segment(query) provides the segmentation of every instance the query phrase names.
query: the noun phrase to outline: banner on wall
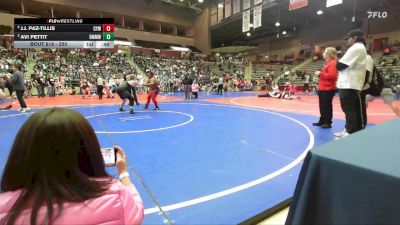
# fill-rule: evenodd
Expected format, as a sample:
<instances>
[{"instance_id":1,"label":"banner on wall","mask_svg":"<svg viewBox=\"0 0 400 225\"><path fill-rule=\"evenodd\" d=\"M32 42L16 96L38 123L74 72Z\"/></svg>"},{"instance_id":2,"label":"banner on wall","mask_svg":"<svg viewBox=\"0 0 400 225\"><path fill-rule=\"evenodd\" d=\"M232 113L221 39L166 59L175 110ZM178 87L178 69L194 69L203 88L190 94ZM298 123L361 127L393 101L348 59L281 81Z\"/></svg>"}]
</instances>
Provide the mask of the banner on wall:
<instances>
[{"instance_id":1,"label":"banner on wall","mask_svg":"<svg viewBox=\"0 0 400 225\"><path fill-rule=\"evenodd\" d=\"M217 5L218 9L217 12L217 16L218 22L222 20L224 17L224 5L223 1L219 1L221 2L218 2L218 7Z\"/></svg>"},{"instance_id":2,"label":"banner on wall","mask_svg":"<svg viewBox=\"0 0 400 225\"><path fill-rule=\"evenodd\" d=\"M263 2L263 0L254 0L254 5L257 5Z\"/></svg>"},{"instance_id":3,"label":"banner on wall","mask_svg":"<svg viewBox=\"0 0 400 225\"><path fill-rule=\"evenodd\" d=\"M253 14L253 18L254 28L256 28L261 27L262 11L262 5L259 5L254 8Z\"/></svg>"},{"instance_id":4,"label":"banner on wall","mask_svg":"<svg viewBox=\"0 0 400 225\"><path fill-rule=\"evenodd\" d=\"M250 10L246 10L248 11L243 12L243 16L242 21L243 19L242 28L242 32L248 32L250 29Z\"/></svg>"},{"instance_id":5,"label":"banner on wall","mask_svg":"<svg viewBox=\"0 0 400 225\"><path fill-rule=\"evenodd\" d=\"M295 10L306 6L308 5L308 0L290 0L289 7L289 11Z\"/></svg>"},{"instance_id":6,"label":"banner on wall","mask_svg":"<svg viewBox=\"0 0 400 225\"><path fill-rule=\"evenodd\" d=\"M341 4L343 3L343 0L327 0L326 7L329 7Z\"/></svg>"},{"instance_id":7,"label":"banner on wall","mask_svg":"<svg viewBox=\"0 0 400 225\"><path fill-rule=\"evenodd\" d=\"M241 4L240 0L233 0L233 14L236 14L240 12L240 2Z\"/></svg>"},{"instance_id":8,"label":"banner on wall","mask_svg":"<svg viewBox=\"0 0 400 225\"><path fill-rule=\"evenodd\" d=\"M225 18L230 17L231 15L232 6L231 4L231 0L225 0Z\"/></svg>"},{"instance_id":9,"label":"banner on wall","mask_svg":"<svg viewBox=\"0 0 400 225\"><path fill-rule=\"evenodd\" d=\"M243 0L243 10L249 9L251 5L250 0Z\"/></svg>"}]
</instances>

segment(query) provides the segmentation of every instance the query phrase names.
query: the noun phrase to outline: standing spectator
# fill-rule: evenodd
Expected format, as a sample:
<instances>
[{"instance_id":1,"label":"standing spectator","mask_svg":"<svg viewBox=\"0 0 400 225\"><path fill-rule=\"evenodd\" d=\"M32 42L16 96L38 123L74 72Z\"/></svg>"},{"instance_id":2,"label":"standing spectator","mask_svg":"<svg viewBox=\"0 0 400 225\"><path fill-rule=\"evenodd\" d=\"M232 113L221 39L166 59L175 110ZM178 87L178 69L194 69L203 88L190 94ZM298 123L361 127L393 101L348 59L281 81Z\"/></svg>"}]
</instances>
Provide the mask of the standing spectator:
<instances>
[{"instance_id":1,"label":"standing spectator","mask_svg":"<svg viewBox=\"0 0 400 225\"><path fill-rule=\"evenodd\" d=\"M32 80L30 79L25 79L24 83L25 83L26 90L24 94L25 98L33 97L32 96L32 86L33 88Z\"/></svg>"},{"instance_id":2,"label":"standing spectator","mask_svg":"<svg viewBox=\"0 0 400 225\"><path fill-rule=\"evenodd\" d=\"M336 83L338 76L338 72L336 67L337 53L335 48L329 47L324 50L323 57L325 60L325 64L321 71L317 71L315 75L319 76L318 93L319 101L320 117L319 121L312 124L315 126L320 126L323 128L331 128L333 113L332 101L336 91Z\"/></svg>"},{"instance_id":3,"label":"standing spectator","mask_svg":"<svg viewBox=\"0 0 400 225\"><path fill-rule=\"evenodd\" d=\"M47 78L48 90L48 96L51 97L55 97L55 77L54 79L53 75L51 75Z\"/></svg>"},{"instance_id":4,"label":"standing spectator","mask_svg":"<svg viewBox=\"0 0 400 225\"><path fill-rule=\"evenodd\" d=\"M12 83L13 87L16 92L17 98L19 102L21 108L21 112L26 112L30 111L30 108L28 108L24 100L25 85L24 82L24 76L23 71L22 73L23 68L21 64L17 64L19 65L15 65L15 71L12 78Z\"/></svg>"},{"instance_id":5,"label":"standing spectator","mask_svg":"<svg viewBox=\"0 0 400 225\"><path fill-rule=\"evenodd\" d=\"M310 91L309 84L310 80L310 76L309 73L305 73L304 78L304 91L305 93L309 93Z\"/></svg>"},{"instance_id":6,"label":"standing spectator","mask_svg":"<svg viewBox=\"0 0 400 225\"><path fill-rule=\"evenodd\" d=\"M45 97L45 89L46 83L45 85L45 80L41 75L40 77L37 73L35 80L36 87L38 92L38 97Z\"/></svg>"},{"instance_id":7,"label":"standing spectator","mask_svg":"<svg viewBox=\"0 0 400 225\"><path fill-rule=\"evenodd\" d=\"M368 91L368 90L370 87L370 83L371 83L374 70L374 62L371 56L368 53L366 63L366 78L364 84L363 89L360 94L361 98L362 108L363 128L365 128L367 124L367 105L366 98Z\"/></svg>"},{"instance_id":8,"label":"standing spectator","mask_svg":"<svg viewBox=\"0 0 400 225\"><path fill-rule=\"evenodd\" d=\"M112 93L115 93L117 87L115 79L115 76L114 76L110 78L108 84Z\"/></svg>"},{"instance_id":9,"label":"standing spectator","mask_svg":"<svg viewBox=\"0 0 400 225\"><path fill-rule=\"evenodd\" d=\"M189 76L191 75L187 74L186 75L183 81L185 96L185 100L190 100L191 96L191 86L193 83L193 79Z\"/></svg>"},{"instance_id":10,"label":"standing spectator","mask_svg":"<svg viewBox=\"0 0 400 225\"><path fill-rule=\"evenodd\" d=\"M367 52L365 46L365 40L363 36L363 31L357 29L349 32L345 38L345 39L350 47L337 64L337 68L339 72L337 87L339 91L341 106L346 118L346 124L344 130L335 134L336 137L340 138L361 130L363 126L362 110L362 106L360 92L362 89L365 81L367 58Z\"/></svg>"}]
</instances>

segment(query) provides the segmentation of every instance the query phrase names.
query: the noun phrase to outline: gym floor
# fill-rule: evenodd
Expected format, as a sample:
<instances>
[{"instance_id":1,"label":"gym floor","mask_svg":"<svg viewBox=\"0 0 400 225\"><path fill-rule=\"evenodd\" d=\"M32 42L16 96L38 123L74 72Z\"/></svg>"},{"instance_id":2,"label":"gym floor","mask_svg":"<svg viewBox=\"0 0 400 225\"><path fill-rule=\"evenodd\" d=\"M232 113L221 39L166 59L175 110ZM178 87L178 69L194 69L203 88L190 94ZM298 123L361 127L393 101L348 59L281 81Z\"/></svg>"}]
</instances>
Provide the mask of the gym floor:
<instances>
[{"instance_id":1,"label":"gym floor","mask_svg":"<svg viewBox=\"0 0 400 225\"><path fill-rule=\"evenodd\" d=\"M333 133L340 131L344 128L343 114L338 98L334 98L334 120L332 129L322 129L311 125L319 119L318 97L314 95L301 95L301 100L292 100L265 98L257 98L257 92L243 92L239 93L226 93L222 96L201 94L197 100L183 101L183 93L163 94L159 98L161 111L155 111L142 109L146 95L139 95L140 106L135 106L135 114L118 111L120 101L117 97L113 99L83 98L79 95L38 98L27 98L27 105L32 108L32 113L19 113L17 101L0 102L0 108L12 103L14 109L0 112L1 133L0 138L1 153L0 164L4 165L16 133L27 118L33 113L43 108L56 106L73 108L86 116L96 131L102 147L120 145L127 153L129 161L129 168L136 186L140 192L146 208L144 224L237 224L276 205L292 196L303 159L311 148L334 140ZM375 100L368 108L369 121L371 125L380 123L396 118L391 109L380 100ZM109 174L116 175L115 168L108 168Z\"/></svg>"}]
</instances>

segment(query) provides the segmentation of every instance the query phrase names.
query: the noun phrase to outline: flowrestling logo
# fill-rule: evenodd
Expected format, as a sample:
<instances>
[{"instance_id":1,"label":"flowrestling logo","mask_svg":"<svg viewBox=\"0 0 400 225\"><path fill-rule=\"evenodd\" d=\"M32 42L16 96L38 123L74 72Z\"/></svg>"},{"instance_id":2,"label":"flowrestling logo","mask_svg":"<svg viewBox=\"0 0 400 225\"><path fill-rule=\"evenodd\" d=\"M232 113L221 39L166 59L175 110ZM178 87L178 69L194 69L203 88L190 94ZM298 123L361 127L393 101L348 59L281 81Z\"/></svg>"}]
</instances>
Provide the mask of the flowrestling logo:
<instances>
[{"instance_id":1,"label":"flowrestling logo","mask_svg":"<svg viewBox=\"0 0 400 225\"><path fill-rule=\"evenodd\" d=\"M368 17L368 19L372 18L373 19L377 18L382 19L384 19L388 17L388 15L387 11L381 11L383 12L377 11L367 11Z\"/></svg>"}]
</instances>

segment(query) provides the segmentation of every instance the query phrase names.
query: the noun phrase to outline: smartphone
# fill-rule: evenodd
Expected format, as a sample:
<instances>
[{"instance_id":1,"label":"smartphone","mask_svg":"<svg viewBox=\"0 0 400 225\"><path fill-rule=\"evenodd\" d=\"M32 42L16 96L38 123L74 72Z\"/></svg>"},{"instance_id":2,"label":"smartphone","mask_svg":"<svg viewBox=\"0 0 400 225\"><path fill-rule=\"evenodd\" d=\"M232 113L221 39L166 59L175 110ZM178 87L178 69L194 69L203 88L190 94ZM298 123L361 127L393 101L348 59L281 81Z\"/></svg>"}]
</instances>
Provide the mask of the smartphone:
<instances>
[{"instance_id":1,"label":"smartphone","mask_svg":"<svg viewBox=\"0 0 400 225\"><path fill-rule=\"evenodd\" d=\"M116 165L117 155L117 150L111 147L109 148L101 148L101 151L105 164L106 167L111 167Z\"/></svg>"}]
</instances>

